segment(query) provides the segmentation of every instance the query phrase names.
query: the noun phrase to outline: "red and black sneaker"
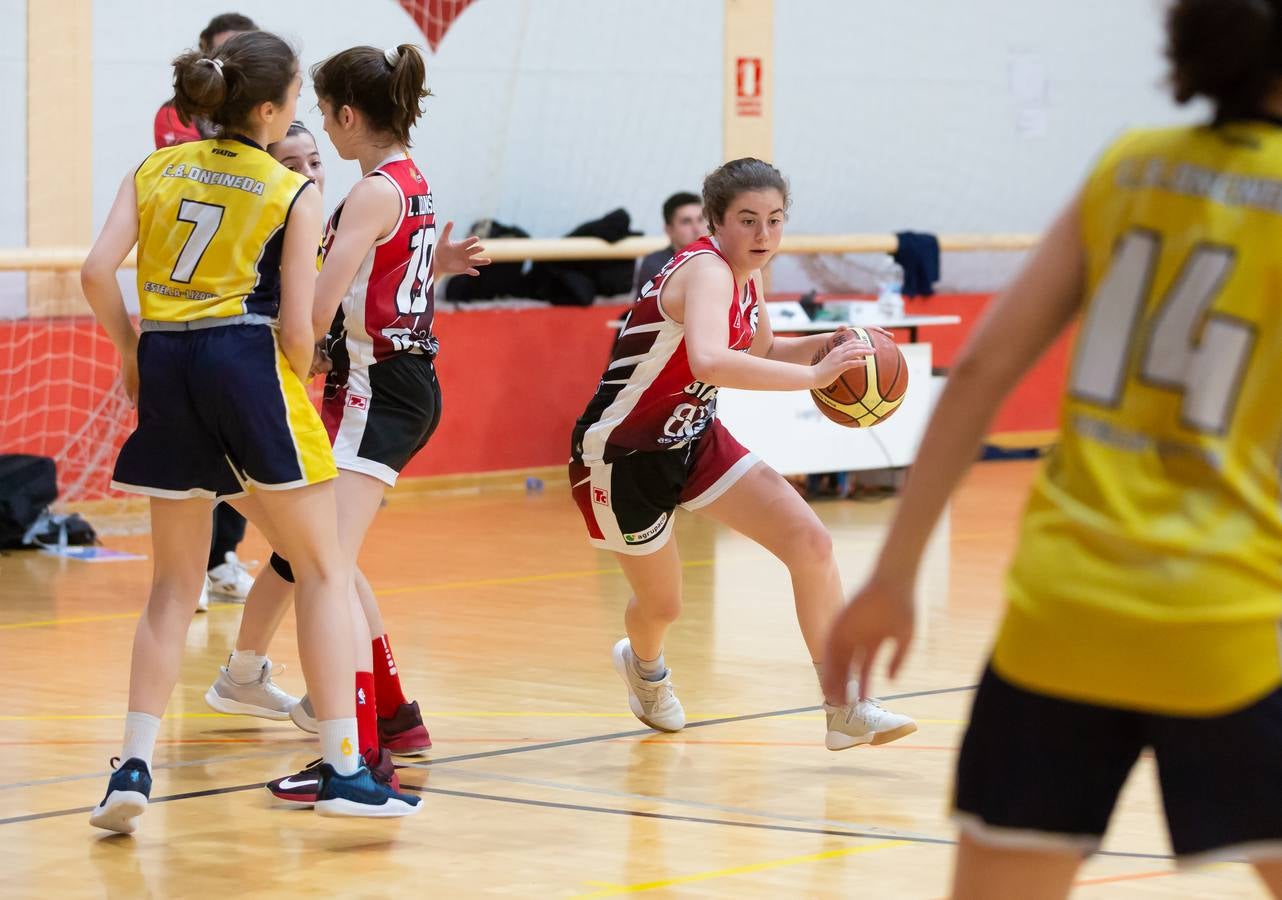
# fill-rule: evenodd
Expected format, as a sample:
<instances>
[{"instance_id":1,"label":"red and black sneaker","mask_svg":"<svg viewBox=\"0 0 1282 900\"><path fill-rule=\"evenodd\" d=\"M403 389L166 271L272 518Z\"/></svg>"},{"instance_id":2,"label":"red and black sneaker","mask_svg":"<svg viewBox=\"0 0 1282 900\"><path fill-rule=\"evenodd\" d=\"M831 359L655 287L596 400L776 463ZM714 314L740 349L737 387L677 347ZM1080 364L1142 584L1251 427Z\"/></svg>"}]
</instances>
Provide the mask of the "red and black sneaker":
<instances>
[{"instance_id":1,"label":"red and black sneaker","mask_svg":"<svg viewBox=\"0 0 1282 900\"><path fill-rule=\"evenodd\" d=\"M269 782L266 787L277 799L300 805L314 805L321 788L321 765L324 760L318 759L311 762L300 772ZM383 747L376 760L368 750L362 757L375 780L390 787L393 792L400 793L400 784L390 753Z\"/></svg>"},{"instance_id":2,"label":"red and black sneaker","mask_svg":"<svg viewBox=\"0 0 1282 900\"><path fill-rule=\"evenodd\" d=\"M301 805L311 805L315 803L321 787L321 779L320 766L324 760L318 759L310 763L300 771L294 774L268 782L266 787L277 799Z\"/></svg>"},{"instance_id":3,"label":"red and black sneaker","mask_svg":"<svg viewBox=\"0 0 1282 900\"><path fill-rule=\"evenodd\" d=\"M379 738L382 747L397 755L408 756L419 755L426 752L432 745L429 733L423 721L417 701L401 704L394 716L387 718L378 718L377 723Z\"/></svg>"}]
</instances>

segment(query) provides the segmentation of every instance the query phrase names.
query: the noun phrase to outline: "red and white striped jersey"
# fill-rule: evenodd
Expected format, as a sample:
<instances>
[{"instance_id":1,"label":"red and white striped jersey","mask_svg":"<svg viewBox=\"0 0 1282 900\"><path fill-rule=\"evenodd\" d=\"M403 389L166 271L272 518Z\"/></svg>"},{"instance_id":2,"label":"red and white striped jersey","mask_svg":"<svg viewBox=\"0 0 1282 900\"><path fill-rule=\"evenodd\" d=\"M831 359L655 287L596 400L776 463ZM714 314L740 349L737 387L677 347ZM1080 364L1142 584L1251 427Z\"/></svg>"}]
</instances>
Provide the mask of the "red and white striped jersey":
<instances>
[{"instance_id":1,"label":"red and white striped jersey","mask_svg":"<svg viewBox=\"0 0 1282 900\"><path fill-rule=\"evenodd\" d=\"M438 344L432 333L434 306L433 250L436 240L434 205L430 188L414 161L400 151L364 176L385 178L397 189L402 201L401 215L394 229L370 249L343 298L340 315L346 331L346 349L352 366L363 367L401 353L436 355ZM344 206L341 202L328 221L321 254L327 254L334 240Z\"/></svg>"},{"instance_id":2,"label":"red and white striped jersey","mask_svg":"<svg viewBox=\"0 0 1282 900\"><path fill-rule=\"evenodd\" d=\"M662 291L672 274L696 255L712 254L725 261L714 238L706 236L681 249L641 291L624 322L602 380L577 425L574 436L574 454L586 463L610 461L632 452L677 449L696 439L714 419L717 387L696 380L691 371L686 350L684 325L669 318L662 307ZM755 284L750 280L744 292L736 286L728 299L729 349L744 351L750 349L756 330L759 311Z\"/></svg>"}]
</instances>

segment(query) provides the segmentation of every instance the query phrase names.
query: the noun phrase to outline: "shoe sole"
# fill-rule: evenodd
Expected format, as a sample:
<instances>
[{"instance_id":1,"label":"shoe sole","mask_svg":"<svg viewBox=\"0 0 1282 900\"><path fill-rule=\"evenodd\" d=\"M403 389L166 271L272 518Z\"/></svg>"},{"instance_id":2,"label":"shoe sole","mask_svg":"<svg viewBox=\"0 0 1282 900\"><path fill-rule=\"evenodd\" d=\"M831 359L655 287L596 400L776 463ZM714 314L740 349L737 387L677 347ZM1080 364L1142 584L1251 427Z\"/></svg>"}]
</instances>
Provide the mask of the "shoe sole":
<instances>
[{"instance_id":1,"label":"shoe sole","mask_svg":"<svg viewBox=\"0 0 1282 900\"><path fill-rule=\"evenodd\" d=\"M884 745L916 732L918 728L915 722L911 722L891 730L863 735L856 737L841 732L831 731L827 733L825 744L829 751L839 751L867 745L874 746Z\"/></svg>"},{"instance_id":2,"label":"shoe sole","mask_svg":"<svg viewBox=\"0 0 1282 900\"><path fill-rule=\"evenodd\" d=\"M380 739L380 745L388 750L393 756L404 757L416 757L426 755L433 745L429 741L425 746L414 748L408 748L400 749L394 747Z\"/></svg>"},{"instance_id":3,"label":"shoe sole","mask_svg":"<svg viewBox=\"0 0 1282 900\"><path fill-rule=\"evenodd\" d=\"M299 729L311 734L317 734L319 731L315 718L304 718L305 714L301 710L301 705L293 707L286 717L290 719ZM295 710L300 710L298 715L295 714Z\"/></svg>"},{"instance_id":4,"label":"shoe sole","mask_svg":"<svg viewBox=\"0 0 1282 900\"><path fill-rule=\"evenodd\" d=\"M291 711L279 711L253 705L225 698L220 695L211 687L204 695L205 701L209 707L218 712L233 715L244 715L278 721L283 721L291 718Z\"/></svg>"},{"instance_id":5,"label":"shoe sole","mask_svg":"<svg viewBox=\"0 0 1282 900\"><path fill-rule=\"evenodd\" d=\"M92 813L89 819L91 826L122 834L131 834L136 830L138 817L145 811L149 799L140 792L126 791L115 791L98 807Z\"/></svg>"},{"instance_id":6,"label":"shoe sole","mask_svg":"<svg viewBox=\"0 0 1282 900\"><path fill-rule=\"evenodd\" d=\"M627 689L630 710L638 720L652 729L666 733L677 733L685 727L684 720L681 725L676 727L660 725L645 716L639 700L633 692L627 673L627 663L622 654L619 643L611 653L616 671L624 682Z\"/></svg>"},{"instance_id":7,"label":"shoe sole","mask_svg":"<svg viewBox=\"0 0 1282 900\"><path fill-rule=\"evenodd\" d=\"M246 596L226 592L212 588L208 591L212 599L216 598L221 601L244 604L246 600Z\"/></svg>"},{"instance_id":8,"label":"shoe sole","mask_svg":"<svg viewBox=\"0 0 1282 900\"><path fill-rule=\"evenodd\" d=\"M355 802L341 797L328 800L318 800L314 805L315 813L327 817L348 817L381 818L402 817L418 814L423 804L412 805L395 799L388 799L384 804L377 806Z\"/></svg>"}]
</instances>

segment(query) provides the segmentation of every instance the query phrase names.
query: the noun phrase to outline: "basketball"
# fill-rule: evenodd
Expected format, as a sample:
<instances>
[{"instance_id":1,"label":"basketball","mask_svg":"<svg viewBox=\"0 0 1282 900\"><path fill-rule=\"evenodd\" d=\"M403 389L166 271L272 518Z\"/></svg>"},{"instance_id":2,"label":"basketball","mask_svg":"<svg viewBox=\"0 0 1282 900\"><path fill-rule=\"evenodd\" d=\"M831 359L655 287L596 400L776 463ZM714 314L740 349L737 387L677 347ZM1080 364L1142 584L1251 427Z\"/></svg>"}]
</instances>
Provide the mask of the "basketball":
<instances>
[{"instance_id":1,"label":"basketball","mask_svg":"<svg viewBox=\"0 0 1282 900\"><path fill-rule=\"evenodd\" d=\"M815 356L813 362L817 363L836 345L854 338L868 340L876 352L868 358L866 366L848 370L827 388L811 390L811 396L819 410L834 423L851 428L870 427L890 417L901 405L908 383L908 372L905 359L893 339L878 331L853 328L846 331L835 332Z\"/></svg>"}]
</instances>

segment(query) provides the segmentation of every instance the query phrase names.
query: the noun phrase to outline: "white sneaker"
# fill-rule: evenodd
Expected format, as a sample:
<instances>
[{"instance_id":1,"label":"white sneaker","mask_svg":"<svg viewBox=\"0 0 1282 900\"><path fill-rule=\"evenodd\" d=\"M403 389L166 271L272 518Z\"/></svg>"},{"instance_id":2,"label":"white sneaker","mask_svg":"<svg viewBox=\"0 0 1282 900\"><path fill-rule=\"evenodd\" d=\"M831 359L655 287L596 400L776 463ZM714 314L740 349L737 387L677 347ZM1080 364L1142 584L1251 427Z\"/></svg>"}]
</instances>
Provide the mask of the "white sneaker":
<instances>
[{"instance_id":1,"label":"white sneaker","mask_svg":"<svg viewBox=\"0 0 1282 900\"><path fill-rule=\"evenodd\" d=\"M826 747L830 750L837 751L865 744L879 745L888 743L913 733L917 730L917 724L909 717L889 711L872 700L863 700L840 706L824 705L827 721Z\"/></svg>"},{"instance_id":2,"label":"white sneaker","mask_svg":"<svg viewBox=\"0 0 1282 900\"><path fill-rule=\"evenodd\" d=\"M670 669L665 672L663 678L657 681L646 681L637 671L629 640L624 637L613 647L613 659L616 670L627 686L630 710L641 722L654 729L667 732L677 732L683 728L686 721L683 707L674 694Z\"/></svg>"},{"instance_id":3,"label":"white sneaker","mask_svg":"<svg viewBox=\"0 0 1282 900\"><path fill-rule=\"evenodd\" d=\"M305 694L289 711L289 717L296 726L308 733L315 734L319 733L319 726L309 696Z\"/></svg>"},{"instance_id":4,"label":"white sneaker","mask_svg":"<svg viewBox=\"0 0 1282 900\"><path fill-rule=\"evenodd\" d=\"M208 611L209 602L210 580L206 575L197 603L196 612L201 613Z\"/></svg>"},{"instance_id":5,"label":"white sneaker","mask_svg":"<svg viewBox=\"0 0 1282 900\"><path fill-rule=\"evenodd\" d=\"M234 552L227 552L224 557L225 561L208 571L209 590L221 598L235 602L243 602L254 582L253 577ZM257 561L252 561L249 565L257 565Z\"/></svg>"},{"instance_id":6,"label":"white sneaker","mask_svg":"<svg viewBox=\"0 0 1282 900\"><path fill-rule=\"evenodd\" d=\"M254 716L278 721L290 718L290 711L300 701L275 685L272 680L273 671L270 660L266 660L256 680L247 684L240 684L232 679L226 666L220 667L220 675L205 694L205 702L214 710L222 713Z\"/></svg>"}]
</instances>

